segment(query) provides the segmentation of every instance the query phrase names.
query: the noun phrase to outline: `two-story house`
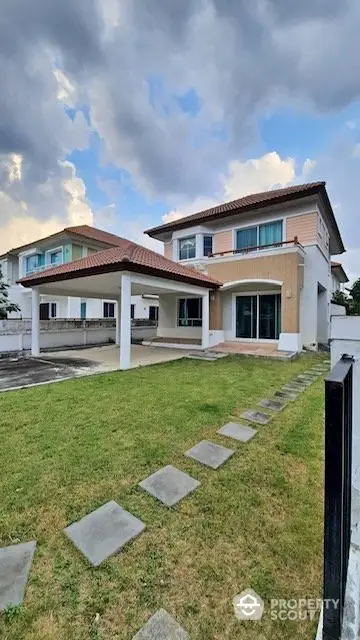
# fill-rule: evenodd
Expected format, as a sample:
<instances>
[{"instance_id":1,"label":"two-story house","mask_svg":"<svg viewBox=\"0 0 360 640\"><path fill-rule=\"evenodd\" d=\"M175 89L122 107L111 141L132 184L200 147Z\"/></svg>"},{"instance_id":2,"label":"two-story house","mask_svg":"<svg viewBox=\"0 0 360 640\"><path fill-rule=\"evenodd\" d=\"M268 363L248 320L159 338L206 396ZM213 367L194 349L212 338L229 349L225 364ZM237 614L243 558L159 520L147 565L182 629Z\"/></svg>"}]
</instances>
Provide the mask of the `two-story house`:
<instances>
[{"instance_id":1,"label":"two-story house","mask_svg":"<svg viewBox=\"0 0 360 640\"><path fill-rule=\"evenodd\" d=\"M59 232L41 239L13 249L0 256L0 268L6 283L10 285L9 296L11 301L17 303L21 312L9 314L9 318L20 317L24 319L31 317L31 290L23 287L16 282L23 277L42 272L49 268L71 262L119 245L121 239L116 235L85 225L64 228ZM83 298L64 295L42 295L40 299L40 319L80 319L116 318L116 301L108 299L88 298ZM131 300L131 317L137 319L147 319L156 320L158 315L158 301L156 296L133 296Z\"/></svg>"},{"instance_id":2,"label":"two-story house","mask_svg":"<svg viewBox=\"0 0 360 640\"><path fill-rule=\"evenodd\" d=\"M330 302L333 289L331 256L342 254L345 250L324 182L318 182L250 195L147 230L148 235L164 243L164 253L167 258L202 272L222 282L222 286L210 295L210 321L211 343L233 341L278 343L279 350L298 351L304 346L313 349L329 339ZM159 317L158 340L167 343L200 339L202 320L202 298L190 297L186 298L166 293L159 298Z\"/></svg>"}]
</instances>

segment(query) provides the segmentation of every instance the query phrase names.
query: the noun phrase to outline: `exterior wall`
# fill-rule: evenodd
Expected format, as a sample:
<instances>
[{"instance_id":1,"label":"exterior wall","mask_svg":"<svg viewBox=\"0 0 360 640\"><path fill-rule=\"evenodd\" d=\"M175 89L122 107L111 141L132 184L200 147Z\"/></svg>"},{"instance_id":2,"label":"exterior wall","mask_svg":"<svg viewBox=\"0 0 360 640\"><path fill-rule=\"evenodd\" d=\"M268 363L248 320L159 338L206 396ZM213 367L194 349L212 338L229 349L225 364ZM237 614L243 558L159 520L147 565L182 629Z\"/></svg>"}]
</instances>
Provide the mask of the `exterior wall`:
<instances>
[{"instance_id":1,"label":"exterior wall","mask_svg":"<svg viewBox=\"0 0 360 640\"><path fill-rule=\"evenodd\" d=\"M331 289L331 278L330 263L325 257L323 253L318 246L315 245L306 247L306 255L304 259L304 285L300 294L300 322L302 338L303 343L305 347L316 349L319 341L326 342L330 333L330 311ZM326 301L322 300L322 303L327 306L326 313L323 308L324 322L327 326L321 329L322 336L317 335L320 328L318 325L318 308L319 304L318 283L326 290Z\"/></svg>"},{"instance_id":2,"label":"exterior wall","mask_svg":"<svg viewBox=\"0 0 360 640\"><path fill-rule=\"evenodd\" d=\"M71 260L73 261L79 259L83 256L83 248L82 246L73 244L72 247L72 255Z\"/></svg>"},{"instance_id":3,"label":"exterior wall","mask_svg":"<svg viewBox=\"0 0 360 640\"><path fill-rule=\"evenodd\" d=\"M334 316L346 316L346 308L342 305L331 303L330 306L330 313L331 317Z\"/></svg>"},{"instance_id":4,"label":"exterior wall","mask_svg":"<svg viewBox=\"0 0 360 640\"><path fill-rule=\"evenodd\" d=\"M209 307L209 326L210 330L223 330L222 304L222 296L220 291L210 292Z\"/></svg>"},{"instance_id":5,"label":"exterior wall","mask_svg":"<svg viewBox=\"0 0 360 640\"><path fill-rule=\"evenodd\" d=\"M302 215L290 217L286 219L286 240L291 241L297 236L299 241L302 245L311 244L315 244L317 239L317 212L313 212Z\"/></svg>"},{"instance_id":6,"label":"exterior wall","mask_svg":"<svg viewBox=\"0 0 360 640\"><path fill-rule=\"evenodd\" d=\"M169 259L173 259L173 255L172 242L166 242L168 243L164 243L164 256Z\"/></svg>"},{"instance_id":7,"label":"exterior wall","mask_svg":"<svg viewBox=\"0 0 360 640\"><path fill-rule=\"evenodd\" d=\"M300 290L303 284L302 269L302 256L297 252L269 256L235 260L208 265L208 274L225 282L234 282L244 280L274 280L282 282L282 332L299 333L299 308ZM224 314L224 331L228 330L228 306L229 302L227 296L223 294ZM254 284L253 290L257 290L258 285Z\"/></svg>"},{"instance_id":8,"label":"exterior wall","mask_svg":"<svg viewBox=\"0 0 360 640\"><path fill-rule=\"evenodd\" d=\"M214 234L214 242L213 253L219 253L233 250L233 234L231 230L224 231L219 231Z\"/></svg>"},{"instance_id":9,"label":"exterior wall","mask_svg":"<svg viewBox=\"0 0 360 640\"><path fill-rule=\"evenodd\" d=\"M190 297L192 296L187 296L175 294L166 294L159 296L159 320L157 334L158 337L181 338L197 338L201 339L202 335L202 331L201 327L177 327L177 301L179 297Z\"/></svg>"}]
</instances>

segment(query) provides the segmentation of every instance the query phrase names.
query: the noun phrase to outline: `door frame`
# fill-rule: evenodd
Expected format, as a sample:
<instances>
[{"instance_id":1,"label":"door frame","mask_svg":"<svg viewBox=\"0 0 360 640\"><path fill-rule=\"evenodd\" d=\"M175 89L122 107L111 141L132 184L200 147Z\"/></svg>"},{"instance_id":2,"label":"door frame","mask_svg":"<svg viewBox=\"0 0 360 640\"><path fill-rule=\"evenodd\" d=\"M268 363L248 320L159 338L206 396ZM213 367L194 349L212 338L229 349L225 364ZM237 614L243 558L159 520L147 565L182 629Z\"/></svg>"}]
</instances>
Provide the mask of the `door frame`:
<instances>
[{"instance_id":1,"label":"door frame","mask_svg":"<svg viewBox=\"0 0 360 640\"><path fill-rule=\"evenodd\" d=\"M240 338L236 337L236 298L242 296L258 296L257 313L257 335L259 335L259 296L264 295L281 295L281 288L276 290L250 291L246 291L236 292L232 293L232 326L231 330L232 334L232 340L234 341L248 343L261 343L265 342L271 344L271 343L276 344L279 342L279 339L253 338Z\"/></svg>"}]
</instances>

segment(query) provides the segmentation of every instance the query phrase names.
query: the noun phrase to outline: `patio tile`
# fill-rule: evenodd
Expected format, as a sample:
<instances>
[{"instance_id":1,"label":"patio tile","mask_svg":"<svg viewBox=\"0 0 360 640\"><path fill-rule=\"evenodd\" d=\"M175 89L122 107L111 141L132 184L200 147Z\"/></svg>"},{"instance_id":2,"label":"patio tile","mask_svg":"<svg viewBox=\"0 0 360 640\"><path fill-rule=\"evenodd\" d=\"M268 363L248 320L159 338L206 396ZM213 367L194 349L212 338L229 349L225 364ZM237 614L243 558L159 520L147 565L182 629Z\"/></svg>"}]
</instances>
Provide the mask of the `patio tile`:
<instances>
[{"instance_id":1,"label":"patio tile","mask_svg":"<svg viewBox=\"0 0 360 640\"><path fill-rule=\"evenodd\" d=\"M177 623L175 619L168 614L164 609L159 609L148 621L133 638L133 640L189 640L190 637L186 631Z\"/></svg>"},{"instance_id":2,"label":"patio tile","mask_svg":"<svg viewBox=\"0 0 360 640\"><path fill-rule=\"evenodd\" d=\"M263 399L258 402L258 406L259 405L265 408L275 411L281 411L285 408L286 404L285 402L279 400L267 399Z\"/></svg>"},{"instance_id":3,"label":"patio tile","mask_svg":"<svg viewBox=\"0 0 360 640\"><path fill-rule=\"evenodd\" d=\"M279 398L285 400L289 400L293 401L297 399L298 393L297 392L285 391L278 391L274 394L276 398Z\"/></svg>"},{"instance_id":4,"label":"patio tile","mask_svg":"<svg viewBox=\"0 0 360 640\"><path fill-rule=\"evenodd\" d=\"M214 469L218 468L226 462L235 452L235 451L213 443L205 440L203 440L185 453L185 456L189 457L201 463Z\"/></svg>"},{"instance_id":5,"label":"patio tile","mask_svg":"<svg viewBox=\"0 0 360 640\"><path fill-rule=\"evenodd\" d=\"M164 504L169 507L173 506L199 486L200 482L196 480L187 474L179 470L171 465L167 465L138 484L145 490Z\"/></svg>"},{"instance_id":6,"label":"patio tile","mask_svg":"<svg viewBox=\"0 0 360 640\"><path fill-rule=\"evenodd\" d=\"M36 548L36 541L30 541L32 542L22 543L5 547L0 549L0 612L10 606L17 606L23 603L26 586L32 563L33 556Z\"/></svg>"},{"instance_id":7,"label":"patio tile","mask_svg":"<svg viewBox=\"0 0 360 640\"><path fill-rule=\"evenodd\" d=\"M252 422L260 424L266 424L271 420L271 416L268 415L262 412L254 410L245 410L241 415L241 417Z\"/></svg>"},{"instance_id":8,"label":"patio tile","mask_svg":"<svg viewBox=\"0 0 360 640\"><path fill-rule=\"evenodd\" d=\"M124 545L137 536L145 529L145 524L140 520L122 508L114 501L110 501L94 511L64 529L65 534L88 560L92 566L98 566L108 558L121 550Z\"/></svg>"},{"instance_id":9,"label":"patio tile","mask_svg":"<svg viewBox=\"0 0 360 640\"><path fill-rule=\"evenodd\" d=\"M238 423L230 422L219 429L217 433L225 436L242 442L246 442L253 438L258 431L250 427L242 425Z\"/></svg>"}]
</instances>

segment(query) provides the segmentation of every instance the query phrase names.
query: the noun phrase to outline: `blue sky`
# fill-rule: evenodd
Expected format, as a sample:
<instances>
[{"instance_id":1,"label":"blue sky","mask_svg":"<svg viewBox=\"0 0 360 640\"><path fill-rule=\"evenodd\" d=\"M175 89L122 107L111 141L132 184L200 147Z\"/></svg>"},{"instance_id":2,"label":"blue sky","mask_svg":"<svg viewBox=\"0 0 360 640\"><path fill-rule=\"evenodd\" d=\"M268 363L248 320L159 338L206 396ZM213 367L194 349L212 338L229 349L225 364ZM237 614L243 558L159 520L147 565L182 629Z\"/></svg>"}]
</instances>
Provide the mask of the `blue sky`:
<instances>
[{"instance_id":1,"label":"blue sky","mask_svg":"<svg viewBox=\"0 0 360 640\"><path fill-rule=\"evenodd\" d=\"M143 235L143 229L220 202L278 186L325 179L348 253L342 259L353 277L360 271L360 229L358 218L360 151L360 86L359 57L360 3L356 0L340 3L336 0L304 0L298 4L277 0L257 0L245 4L234 0L147 0L138 4L132 1L64 0L46 13L40 3L30 8L26 0L4 7L0 29L0 69L2 76L0 138L0 242L2 250L72 224L94 224L159 250L159 245Z\"/></svg>"}]
</instances>

